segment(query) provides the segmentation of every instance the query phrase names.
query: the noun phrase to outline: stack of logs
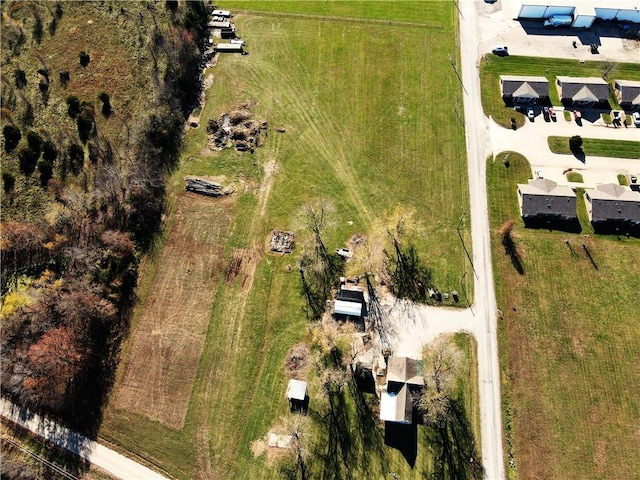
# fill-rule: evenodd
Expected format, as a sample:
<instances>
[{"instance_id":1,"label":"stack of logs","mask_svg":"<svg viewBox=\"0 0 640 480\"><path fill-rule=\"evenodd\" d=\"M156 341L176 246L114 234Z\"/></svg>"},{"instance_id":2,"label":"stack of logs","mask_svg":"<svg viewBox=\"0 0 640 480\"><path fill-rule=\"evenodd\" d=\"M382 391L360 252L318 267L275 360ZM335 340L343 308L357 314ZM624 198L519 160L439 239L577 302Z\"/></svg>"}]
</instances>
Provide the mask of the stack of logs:
<instances>
[{"instance_id":1,"label":"stack of logs","mask_svg":"<svg viewBox=\"0 0 640 480\"><path fill-rule=\"evenodd\" d=\"M185 190L188 191L209 196L218 197L230 193L229 189L223 189L221 184L197 178L189 177L185 177L185 183L186 181Z\"/></svg>"}]
</instances>

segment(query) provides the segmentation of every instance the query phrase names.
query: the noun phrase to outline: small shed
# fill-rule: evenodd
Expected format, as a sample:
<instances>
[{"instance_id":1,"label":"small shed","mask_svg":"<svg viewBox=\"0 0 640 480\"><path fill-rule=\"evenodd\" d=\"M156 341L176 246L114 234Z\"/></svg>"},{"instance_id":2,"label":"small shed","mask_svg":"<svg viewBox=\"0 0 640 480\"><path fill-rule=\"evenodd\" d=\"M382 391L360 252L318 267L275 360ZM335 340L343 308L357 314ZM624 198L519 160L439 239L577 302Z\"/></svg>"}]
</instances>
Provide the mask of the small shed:
<instances>
[{"instance_id":1,"label":"small shed","mask_svg":"<svg viewBox=\"0 0 640 480\"><path fill-rule=\"evenodd\" d=\"M296 413L306 413L309 400L307 393L307 382L294 379L290 379L288 385L286 395L290 403L291 412Z\"/></svg>"},{"instance_id":2,"label":"small shed","mask_svg":"<svg viewBox=\"0 0 640 480\"><path fill-rule=\"evenodd\" d=\"M227 29L232 28L232 26L231 22L227 21L209 21L207 25L209 28L216 29Z\"/></svg>"}]
</instances>

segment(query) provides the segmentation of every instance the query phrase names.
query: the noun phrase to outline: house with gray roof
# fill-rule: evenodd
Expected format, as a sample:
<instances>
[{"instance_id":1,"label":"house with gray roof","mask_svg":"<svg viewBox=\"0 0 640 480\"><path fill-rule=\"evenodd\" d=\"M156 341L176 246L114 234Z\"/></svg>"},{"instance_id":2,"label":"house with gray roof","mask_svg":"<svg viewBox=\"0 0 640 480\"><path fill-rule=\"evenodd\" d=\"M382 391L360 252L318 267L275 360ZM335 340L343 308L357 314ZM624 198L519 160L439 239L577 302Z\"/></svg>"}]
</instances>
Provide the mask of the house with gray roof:
<instances>
[{"instance_id":1,"label":"house with gray roof","mask_svg":"<svg viewBox=\"0 0 640 480\"><path fill-rule=\"evenodd\" d=\"M547 179L529 180L528 184L517 184L518 201L522 217L526 226L536 226L541 222L544 224L551 222L566 222L577 221L576 198L575 192L569 187L565 186L560 186L554 181Z\"/></svg>"},{"instance_id":2,"label":"house with gray roof","mask_svg":"<svg viewBox=\"0 0 640 480\"><path fill-rule=\"evenodd\" d=\"M522 76L500 75L500 86L502 97L506 105L525 104L546 103L549 98L549 83L546 77L530 76Z\"/></svg>"},{"instance_id":3,"label":"house with gray roof","mask_svg":"<svg viewBox=\"0 0 640 480\"><path fill-rule=\"evenodd\" d=\"M386 373L387 373L386 386L381 394L380 413L380 419L385 421L409 424L413 422L414 397L419 394L424 386L424 380L422 374L422 362L406 357L388 357Z\"/></svg>"},{"instance_id":4,"label":"house with gray roof","mask_svg":"<svg viewBox=\"0 0 640 480\"><path fill-rule=\"evenodd\" d=\"M572 106L588 107L600 103L604 103L608 101L609 93L609 87L608 82L598 77L577 77L557 76L556 82L560 98L563 105Z\"/></svg>"},{"instance_id":5,"label":"house with gray roof","mask_svg":"<svg viewBox=\"0 0 640 480\"><path fill-rule=\"evenodd\" d=\"M614 84L614 90L618 101L621 107L625 110L640 110L640 81L616 80Z\"/></svg>"},{"instance_id":6,"label":"house with gray roof","mask_svg":"<svg viewBox=\"0 0 640 480\"><path fill-rule=\"evenodd\" d=\"M585 202L589 218L595 230L602 232L611 231L635 233L640 232L640 192L632 190L626 187L612 183L599 186L595 189L585 191Z\"/></svg>"}]
</instances>

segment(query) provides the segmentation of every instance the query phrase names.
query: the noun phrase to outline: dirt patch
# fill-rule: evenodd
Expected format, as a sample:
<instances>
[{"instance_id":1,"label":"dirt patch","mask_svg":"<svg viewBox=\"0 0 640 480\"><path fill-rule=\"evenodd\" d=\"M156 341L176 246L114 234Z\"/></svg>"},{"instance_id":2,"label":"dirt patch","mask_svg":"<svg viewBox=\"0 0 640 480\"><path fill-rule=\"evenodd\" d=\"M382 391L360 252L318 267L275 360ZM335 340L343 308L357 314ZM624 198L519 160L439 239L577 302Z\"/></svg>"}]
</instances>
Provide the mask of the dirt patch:
<instances>
[{"instance_id":1,"label":"dirt patch","mask_svg":"<svg viewBox=\"0 0 640 480\"><path fill-rule=\"evenodd\" d=\"M157 269L150 292L142 306L143 312L133 336L131 348L124 370L123 380L114 394L114 403L117 408L139 414L177 429L183 427L198 363L205 339L218 279L225 270L223 263L223 251L231 219L232 197L226 197L216 202L201 196L182 194L178 196L175 220L159 259Z\"/></svg>"},{"instance_id":2,"label":"dirt patch","mask_svg":"<svg viewBox=\"0 0 640 480\"><path fill-rule=\"evenodd\" d=\"M258 458L262 455L266 454L266 461L267 465L272 466L278 461L291 453L290 448L269 447L268 440L269 436L273 434L278 435L272 429L266 436L251 443L251 448L254 458Z\"/></svg>"},{"instance_id":3,"label":"dirt patch","mask_svg":"<svg viewBox=\"0 0 640 480\"><path fill-rule=\"evenodd\" d=\"M256 247L249 249L241 249L237 248L233 251L231 260L226 268L225 277L225 281L230 282L235 281L239 278L243 289L250 289L253 282L253 279L256 267L262 255L262 251Z\"/></svg>"},{"instance_id":4,"label":"dirt patch","mask_svg":"<svg viewBox=\"0 0 640 480\"><path fill-rule=\"evenodd\" d=\"M284 367L286 377L294 379L304 379L309 368L311 351L308 345L302 342L291 347L285 356Z\"/></svg>"},{"instance_id":5,"label":"dirt patch","mask_svg":"<svg viewBox=\"0 0 640 480\"><path fill-rule=\"evenodd\" d=\"M260 439L252 442L250 447L254 457L255 458L259 457L267 451L267 445L265 440L264 439Z\"/></svg>"}]
</instances>

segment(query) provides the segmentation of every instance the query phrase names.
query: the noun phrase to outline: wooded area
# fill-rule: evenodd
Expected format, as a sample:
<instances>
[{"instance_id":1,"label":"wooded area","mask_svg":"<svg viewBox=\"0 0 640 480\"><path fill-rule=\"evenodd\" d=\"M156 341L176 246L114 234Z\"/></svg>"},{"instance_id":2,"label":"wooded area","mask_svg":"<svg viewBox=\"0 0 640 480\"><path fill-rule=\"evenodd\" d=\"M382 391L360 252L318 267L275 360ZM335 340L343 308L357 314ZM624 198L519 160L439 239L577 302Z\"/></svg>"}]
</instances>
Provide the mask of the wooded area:
<instances>
[{"instance_id":1,"label":"wooded area","mask_svg":"<svg viewBox=\"0 0 640 480\"><path fill-rule=\"evenodd\" d=\"M2 2L2 119L3 177L1 241L2 283L2 391L21 403L60 415L74 427L93 435L100 423L102 406L111 385L122 339L126 335L135 295L139 253L149 249L161 227L165 193L165 174L178 163L185 119L196 104L201 88L201 56L206 38L206 9L203 2L122 3ZM133 85L120 83L129 70ZM100 39L87 28L102 28ZM60 46L73 54L53 54ZM136 65L121 60L134 57Z\"/></svg>"}]
</instances>

